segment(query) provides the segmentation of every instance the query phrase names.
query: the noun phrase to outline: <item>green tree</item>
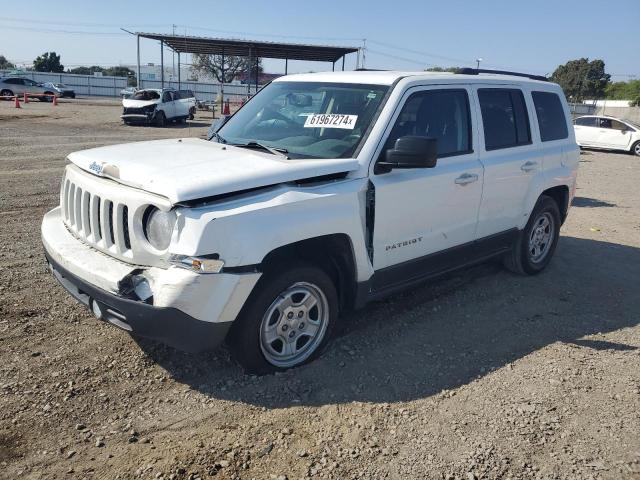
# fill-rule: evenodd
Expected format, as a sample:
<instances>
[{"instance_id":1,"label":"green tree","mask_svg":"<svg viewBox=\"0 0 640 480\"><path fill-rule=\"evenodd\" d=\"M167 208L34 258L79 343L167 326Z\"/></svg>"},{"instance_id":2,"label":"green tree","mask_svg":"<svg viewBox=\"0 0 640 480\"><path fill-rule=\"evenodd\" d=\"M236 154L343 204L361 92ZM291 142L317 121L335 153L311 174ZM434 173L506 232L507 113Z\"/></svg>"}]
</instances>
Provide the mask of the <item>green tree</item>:
<instances>
[{"instance_id":1,"label":"green tree","mask_svg":"<svg viewBox=\"0 0 640 480\"><path fill-rule=\"evenodd\" d=\"M255 79L256 73L256 63L255 58L225 55L224 58L224 83L229 83L240 73L247 73L250 79ZM193 54L192 66L195 70L203 74L208 75L214 78L219 82L223 81L222 77L223 57L220 55L203 55ZM262 73L263 69L259 58L258 67L258 73Z\"/></svg>"},{"instance_id":2,"label":"green tree","mask_svg":"<svg viewBox=\"0 0 640 480\"><path fill-rule=\"evenodd\" d=\"M574 101L581 101L587 98L598 99L604 97L606 88L610 80L610 75L605 72L605 65L604 61L597 59L591 61L587 58L572 60L563 65L558 66L552 75L551 80L557 83L562 87L567 98L572 97Z\"/></svg>"},{"instance_id":3,"label":"green tree","mask_svg":"<svg viewBox=\"0 0 640 480\"><path fill-rule=\"evenodd\" d=\"M80 67L76 67L72 69L68 69L67 72L72 74L85 75L93 75L93 73L98 72L103 72L105 68L97 66L93 66L89 67L82 66Z\"/></svg>"},{"instance_id":4,"label":"green tree","mask_svg":"<svg viewBox=\"0 0 640 480\"><path fill-rule=\"evenodd\" d=\"M0 69L11 69L15 68L15 65L9 61L8 61L4 55L0 55Z\"/></svg>"},{"instance_id":5,"label":"green tree","mask_svg":"<svg viewBox=\"0 0 640 480\"><path fill-rule=\"evenodd\" d=\"M633 80L626 82L615 82L611 83L607 86L605 94L607 99L622 100L632 100L640 97L640 80Z\"/></svg>"},{"instance_id":6,"label":"green tree","mask_svg":"<svg viewBox=\"0 0 640 480\"><path fill-rule=\"evenodd\" d=\"M54 72L59 73L64 72L64 66L60 62L61 57L54 52L46 52L35 59L33 64L35 71L42 72Z\"/></svg>"}]
</instances>

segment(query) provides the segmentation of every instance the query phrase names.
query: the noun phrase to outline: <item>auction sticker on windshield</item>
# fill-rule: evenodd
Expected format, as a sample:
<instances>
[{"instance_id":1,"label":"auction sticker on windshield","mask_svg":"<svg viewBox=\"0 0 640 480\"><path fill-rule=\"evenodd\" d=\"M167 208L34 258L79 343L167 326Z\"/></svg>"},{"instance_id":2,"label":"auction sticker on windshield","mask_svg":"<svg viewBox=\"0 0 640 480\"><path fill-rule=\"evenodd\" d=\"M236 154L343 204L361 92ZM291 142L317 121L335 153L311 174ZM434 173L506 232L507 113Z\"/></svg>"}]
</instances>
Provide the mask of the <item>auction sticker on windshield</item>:
<instances>
[{"instance_id":1,"label":"auction sticker on windshield","mask_svg":"<svg viewBox=\"0 0 640 480\"><path fill-rule=\"evenodd\" d=\"M330 114L313 114L308 116L307 117L303 127L308 128L331 128L346 129L353 130L358 119L358 115Z\"/></svg>"}]
</instances>

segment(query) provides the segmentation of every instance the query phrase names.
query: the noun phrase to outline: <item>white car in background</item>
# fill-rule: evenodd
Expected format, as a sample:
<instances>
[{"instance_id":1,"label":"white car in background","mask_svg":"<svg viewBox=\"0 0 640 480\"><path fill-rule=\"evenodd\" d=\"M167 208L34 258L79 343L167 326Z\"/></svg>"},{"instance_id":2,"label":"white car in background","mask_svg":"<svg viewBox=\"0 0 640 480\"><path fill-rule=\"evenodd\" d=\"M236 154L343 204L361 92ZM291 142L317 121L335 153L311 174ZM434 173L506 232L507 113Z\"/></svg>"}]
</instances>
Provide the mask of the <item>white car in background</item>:
<instances>
[{"instance_id":1,"label":"white car in background","mask_svg":"<svg viewBox=\"0 0 640 480\"><path fill-rule=\"evenodd\" d=\"M629 151L640 157L640 125L628 120L623 120L612 117L604 116L582 116L574 120L574 128L577 143L582 147Z\"/></svg>"},{"instance_id":2,"label":"white car in background","mask_svg":"<svg viewBox=\"0 0 640 480\"><path fill-rule=\"evenodd\" d=\"M164 126L167 122L182 122L194 118L196 99L191 90L159 89L143 89L135 92L131 97L123 99L123 113L121 117L125 124L153 124L160 127Z\"/></svg>"}]
</instances>

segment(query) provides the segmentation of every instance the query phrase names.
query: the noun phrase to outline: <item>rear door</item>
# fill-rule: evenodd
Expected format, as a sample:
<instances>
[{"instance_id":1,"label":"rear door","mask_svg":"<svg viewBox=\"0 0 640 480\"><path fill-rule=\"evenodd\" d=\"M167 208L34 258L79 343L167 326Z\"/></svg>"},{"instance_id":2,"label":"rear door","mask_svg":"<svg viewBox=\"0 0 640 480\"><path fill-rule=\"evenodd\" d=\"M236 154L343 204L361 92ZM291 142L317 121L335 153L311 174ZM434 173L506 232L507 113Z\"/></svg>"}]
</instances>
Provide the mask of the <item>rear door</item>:
<instances>
[{"instance_id":1,"label":"rear door","mask_svg":"<svg viewBox=\"0 0 640 480\"><path fill-rule=\"evenodd\" d=\"M484 167L484 185L479 214L477 237L481 239L496 235L509 237L511 232L521 223L526 199L532 179L537 173L542 171L542 158L536 145L532 142L530 112L533 108L528 94L525 96L522 89L517 87L479 86L475 89L483 126L480 149L480 160Z\"/></svg>"},{"instance_id":2,"label":"rear door","mask_svg":"<svg viewBox=\"0 0 640 480\"><path fill-rule=\"evenodd\" d=\"M574 128L577 144L584 146L598 146L598 118L588 116L577 118L574 122Z\"/></svg>"}]
</instances>

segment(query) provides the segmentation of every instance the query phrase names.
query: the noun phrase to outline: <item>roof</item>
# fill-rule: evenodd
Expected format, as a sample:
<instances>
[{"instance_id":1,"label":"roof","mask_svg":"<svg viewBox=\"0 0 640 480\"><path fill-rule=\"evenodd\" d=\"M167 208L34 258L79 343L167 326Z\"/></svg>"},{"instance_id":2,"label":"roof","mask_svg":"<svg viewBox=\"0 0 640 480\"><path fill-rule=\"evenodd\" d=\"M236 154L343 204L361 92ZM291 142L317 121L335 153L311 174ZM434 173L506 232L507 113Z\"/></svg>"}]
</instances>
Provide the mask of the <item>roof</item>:
<instances>
[{"instance_id":1,"label":"roof","mask_svg":"<svg viewBox=\"0 0 640 480\"><path fill-rule=\"evenodd\" d=\"M348 71L295 74L278 78L273 81L294 81L307 82L316 81L321 82L354 83L382 85L390 85L402 78L409 78L413 80L423 80L428 82L451 83L523 83L528 82L540 85L555 85L550 83L523 77L498 74L479 74L473 75L442 72L408 71L381 71L370 70L366 71Z\"/></svg>"},{"instance_id":2,"label":"roof","mask_svg":"<svg viewBox=\"0 0 640 480\"><path fill-rule=\"evenodd\" d=\"M334 62L347 54L357 52L359 48L349 47L327 46L259 41L234 39L226 39L207 37L136 32L140 37L152 39L164 42L173 50L180 53L228 55L241 56L254 56L258 57L297 60Z\"/></svg>"}]
</instances>

